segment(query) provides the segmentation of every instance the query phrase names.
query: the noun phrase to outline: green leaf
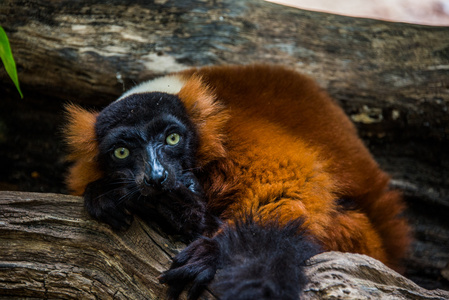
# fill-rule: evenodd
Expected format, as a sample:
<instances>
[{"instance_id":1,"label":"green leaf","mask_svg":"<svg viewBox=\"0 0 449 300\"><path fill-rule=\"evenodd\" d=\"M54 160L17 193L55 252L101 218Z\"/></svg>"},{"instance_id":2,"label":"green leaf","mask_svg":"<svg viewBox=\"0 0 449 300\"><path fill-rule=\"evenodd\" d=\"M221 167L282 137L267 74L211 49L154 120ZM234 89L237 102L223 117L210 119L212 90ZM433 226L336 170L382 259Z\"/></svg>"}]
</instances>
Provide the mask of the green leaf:
<instances>
[{"instance_id":1,"label":"green leaf","mask_svg":"<svg viewBox=\"0 0 449 300\"><path fill-rule=\"evenodd\" d=\"M15 61L14 60L10 46L9 41L5 32L3 28L0 25L0 57L3 63L8 74L14 83L22 99L23 95L20 89L19 84Z\"/></svg>"}]
</instances>

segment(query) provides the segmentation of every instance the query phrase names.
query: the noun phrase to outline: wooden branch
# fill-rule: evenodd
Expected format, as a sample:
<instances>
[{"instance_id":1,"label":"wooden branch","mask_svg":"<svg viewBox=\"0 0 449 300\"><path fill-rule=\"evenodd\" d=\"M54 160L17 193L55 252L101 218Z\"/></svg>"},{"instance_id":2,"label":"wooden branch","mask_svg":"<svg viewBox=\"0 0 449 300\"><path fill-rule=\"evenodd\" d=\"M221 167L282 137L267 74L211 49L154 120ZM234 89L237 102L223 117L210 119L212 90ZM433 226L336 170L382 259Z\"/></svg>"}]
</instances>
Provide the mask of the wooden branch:
<instances>
[{"instance_id":1,"label":"wooden branch","mask_svg":"<svg viewBox=\"0 0 449 300\"><path fill-rule=\"evenodd\" d=\"M326 252L311 258L305 271L310 280L304 291L301 299L405 299L414 299L418 300L431 299L448 299L449 292L441 290L425 290L406 278L395 272L373 258L363 255L335 252Z\"/></svg>"},{"instance_id":2,"label":"wooden branch","mask_svg":"<svg viewBox=\"0 0 449 300\"><path fill-rule=\"evenodd\" d=\"M66 165L56 131L61 125L61 103L71 101L98 106L107 104L128 88L143 80L189 67L211 64L264 62L285 64L312 76L340 102L353 121L381 166L393 176L393 186L403 190L409 207L407 214L415 230L416 241L406 264L406 275L429 288L442 287L449 289L449 222L449 176L449 28L393 23L303 11L257 0L177 1L123 1L3 0L0 6L0 23L8 34L19 71L19 79L26 98L21 102L12 83L4 71L0 71L0 153L0 188L40 191L64 191L62 180ZM49 245L41 236L37 241L26 245L30 250L28 259L24 258L21 264L45 261L32 254L38 245ZM91 226L105 232L105 228L94 222L86 221ZM9 223L14 214L0 221ZM64 207L55 204L55 213ZM148 282L157 282L148 275ZM15 245L14 240L8 240L9 245ZM110 278L109 272L100 278Z\"/></svg>"},{"instance_id":3,"label":"wooden branch","mask_svg":"<svg viewBox=\"0 0 449 300\"><path fill-rule=\"evenodd\" d=\"M299 10L258 0L225 0L209 2L185 1L155 1L147 4L122 1L113 3L100 0L86 2L80 1L67 5L67 1L23 0L5 0L0 9L0 22L9 34L19 69L20 81L33 91L63 99L101 103L109 102L133 82L138 82L159 75L189 67L209 64L265 62L285 64L314 77L332 92L344 100L363 97L367 105L377 103L366 117L355 117L362 122L379 122L378 114L374 108L381 107L380 103L397 103L397 119L403 117L403 108L413 108L415 115L419 110L415 105L424 100L431 101L438 97L440 108L447 106L449 59L448 28L421 26L360 19ZM447 114L440 113L442 120L447 120Z\"/></svg>"},{"instance_id":4,"label":"wooden branch","mask_svg":"<svg viewBox=\"0 0 449 300\"><path fill-rule=\"evenodd\" d=\"M171 258L185 246L137 218L127 232L114 232L108 226L90 219L84 211L81 198L57 194L48 194L9 192L0 192L0 296L12 298L36 297L40 298L111 299L165 299L165 286L159 284L156 278L171 264ZM335 253L322 254L312 258L306 271L311 280L305 289L301 299L334 299L340 297L355 299L394 297L405 299L412 294L415 299L442 299L449 298L449 293L441 290L427 291L389 269L374 259L362 255ZM206 293L203 299L216 299L210 293Z\"/></svg>"},{"instance_id":5,"label":"wooden branch","mask_svg":"<svg viewBox=\"0 0 449 300\"><path fill-rule=\"evenodd\" d=\"M165 287L157 282L157 276L169 267L174 254L185 246L169 237L158 233L156 229L137 219L127 232L114 232L107 225L91 220L83 210L82 198L57 194L47 194L8 192L0 192L0 295L12 297L65 298L80 299L165 299Z\"/></svg>"}]
</instances>

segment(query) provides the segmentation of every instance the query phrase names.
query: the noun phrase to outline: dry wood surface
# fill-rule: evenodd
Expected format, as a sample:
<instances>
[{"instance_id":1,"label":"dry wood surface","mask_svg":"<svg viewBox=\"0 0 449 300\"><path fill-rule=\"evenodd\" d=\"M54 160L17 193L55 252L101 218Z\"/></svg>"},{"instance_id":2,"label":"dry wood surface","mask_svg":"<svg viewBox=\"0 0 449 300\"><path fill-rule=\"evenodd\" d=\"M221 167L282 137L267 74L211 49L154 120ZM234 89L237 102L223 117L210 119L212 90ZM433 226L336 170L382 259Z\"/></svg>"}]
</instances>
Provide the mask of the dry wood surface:
<instances>
[{"instance_id":1,"label":"dry wood surface","mask_svg":"<svg viewBox=\"0 0 449 300\"><path fill-rule=\"evenodd\" d=\"M166 287L157 282L157 276L169 267L172 257L185 246L175 239L161 232L157 226L136 219L130 229L125 232L114 232L106 225L92 220L83 210L82 198L78 197L48 193L0 192L0 298L114 299L165 299ZM310 280L301 295L301 299L418 299L449 299L449 292L441 290L425 290L372 258L362 255L329 252L312 257L309 261L305 271ZM202 299L216 299L211 293L206 292Z\"/></svg>"}]
</instances>

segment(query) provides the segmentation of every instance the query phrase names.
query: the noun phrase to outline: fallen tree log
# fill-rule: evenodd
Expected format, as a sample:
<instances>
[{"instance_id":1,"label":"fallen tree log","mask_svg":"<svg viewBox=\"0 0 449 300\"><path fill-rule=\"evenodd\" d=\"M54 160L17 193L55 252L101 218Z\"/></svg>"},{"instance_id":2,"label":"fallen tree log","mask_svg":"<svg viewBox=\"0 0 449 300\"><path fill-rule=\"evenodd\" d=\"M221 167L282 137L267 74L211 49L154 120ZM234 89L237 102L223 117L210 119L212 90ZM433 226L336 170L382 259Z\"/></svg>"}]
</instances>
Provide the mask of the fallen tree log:
<instances>
[{"instance_id":1,"label":"fallen tree log","mask_svg":"<svg viewBox=\"0 0 449 300\"><path fill-rule=\"evenodd\" d=\"M82 198L55 194L49 194L2 192L0 196L0 296L15 297L74 299L164 299L165 288L157 282L157 276L169 267L172 255L184 245L162 236L138 219L127 232L114 232L106 225L91 220L83 210Z\"/></svg>"},{"instance_id":2,"label":"fallen tree log","mask_svg":"<svg viewBox=\"0 0 449 300\"><path fill-rule=\"evenodd\" d=\"M25 97L23 101L18 100L17 92L4 71L0 71L0 189L54 192L65 192L62 178L67 166L57 128L62 125L61 106L69 100L89 106L101 107L113 100L124 90L143 80L188 67L211 64L264 62L285 64L314 77L342 106L357 126L361 135L382 167L393 176L393 185L403 191L409 208L407 214L414 228L416 239L406 265L406 276L428 288L449 288L449 222L449 112L449 28L393 23L305 11L256 0L184 1L116 1L104 0L84 1L4 0L0 5L0 24L8 33L19 71L19 77Z\"/></svg>"},{"instance_id":3,"label":"fallen tree log","mask_svg":"<svg viewBox=\"0 0 449 300\"><path fill-rule=\"evenodd\" d=\"M447 299L449 296L449 292L441 290L425 290L406 278L388 268L378 261L364 255L353 254L337 252L326 252L311 258L305 271L310 280L304 291L301 299L393 299Z\"/></svg>"},{"instance_id":4,"label":"fallen tree log","mask_svg":"<svg viewBox=\"0 0 449 300\"><path fill-rule=\"evenodd\" d=\"M114 232L106 225L92 220L83 210L82 198L57 194L49 194L10 192L0 192L0 297L17 298L100 299L165 299L166 287L157 282L157 276L169 267L172 257L185 246L162 232L154 225L149 225L137 218L129 230L125 232ZM318 255L309 260L306 273L311 280L301 295L302 299L334 299L342 297L349 299L391 298L400 299L449 299L449 292L438 290L429 291L422 288L371 258L361 255L330 252ZM213 292L204 294L203 299L215 299Z\"/></svg>"}]
</instances>

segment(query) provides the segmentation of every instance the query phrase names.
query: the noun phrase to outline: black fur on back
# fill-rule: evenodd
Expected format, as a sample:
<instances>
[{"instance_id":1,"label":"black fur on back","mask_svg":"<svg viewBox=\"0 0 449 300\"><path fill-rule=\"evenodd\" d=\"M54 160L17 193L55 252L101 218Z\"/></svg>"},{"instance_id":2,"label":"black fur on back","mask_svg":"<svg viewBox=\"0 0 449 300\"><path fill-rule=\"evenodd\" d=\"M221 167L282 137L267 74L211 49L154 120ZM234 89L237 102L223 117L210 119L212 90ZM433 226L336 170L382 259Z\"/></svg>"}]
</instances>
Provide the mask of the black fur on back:
<instances>
[{"instance_id":1,"label":"black fur on back","mask_svg":"<svg viewBox=\"0 0 449 300\"><path fill-rule=\"evenodd\" d=\"M283 300L298 299L299 293L308 281L302 269L306 260L321 252L320 247L308 236L301 219L293 220L283 227L277 221L261 222L255 221L253 217L246 217L241 221L237 221L235 228L229 228L217 237L220 251L220 256L218 270L213 285L213 290L217 292L222 300Z\"/></svg>"}]
</instances>

